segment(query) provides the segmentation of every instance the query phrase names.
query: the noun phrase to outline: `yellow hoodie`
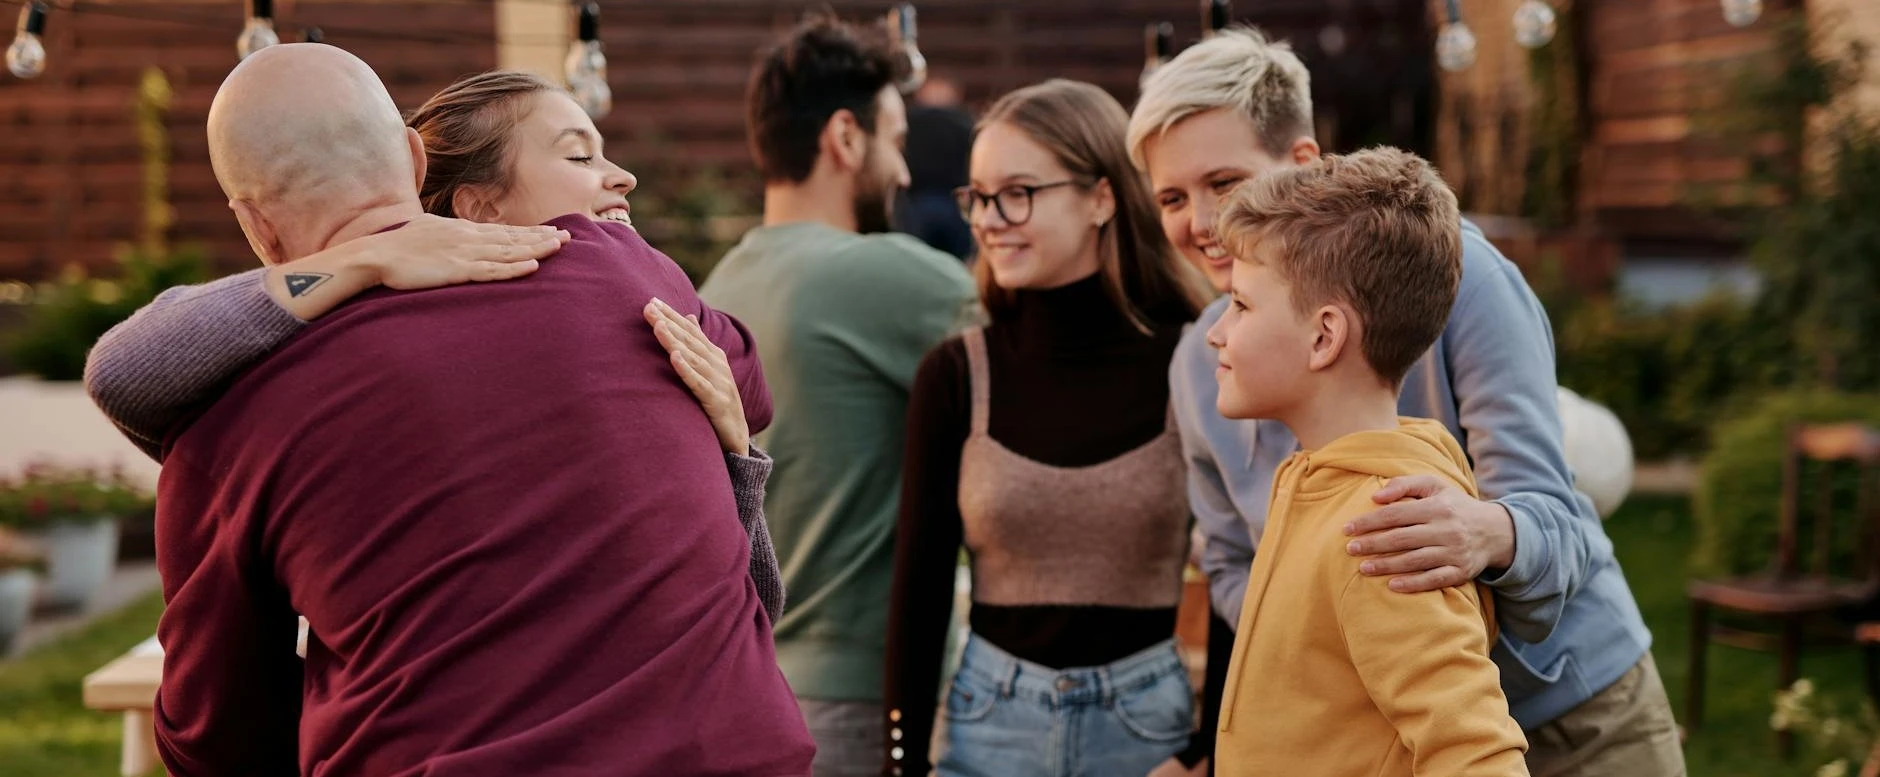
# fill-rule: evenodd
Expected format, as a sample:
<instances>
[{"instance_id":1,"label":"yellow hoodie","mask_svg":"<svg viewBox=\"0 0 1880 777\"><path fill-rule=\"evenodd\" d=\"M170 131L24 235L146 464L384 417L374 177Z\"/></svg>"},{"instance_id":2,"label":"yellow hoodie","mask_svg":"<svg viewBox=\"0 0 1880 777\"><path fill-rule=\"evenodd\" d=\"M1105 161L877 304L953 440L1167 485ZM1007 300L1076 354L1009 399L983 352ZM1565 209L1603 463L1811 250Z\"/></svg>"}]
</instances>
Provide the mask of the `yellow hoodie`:
<instances>
[{"instance_id":1,"label":"yellow hoodie","mask_svg":"<svg viewBox=\"0 0 1880 777\"><path fill-rule=\"evenodd\" d=\"M1247 586L1220 717L1216 771L1221 776L1348 777L1526 775L1524 734L1512 719L1489 652L1493 622L1490 598L1474 584L1414 595L1389 591L1388 578L1361 576L1358 559L1346 553L1345 523L1377 508L1370 498L1390 477L1433 473L1476 495L1476 484L1460 446L1439 423L1405 418L1396 430L1353 433L1320 449L1296 453L1279 468L1264 531Z\"/></svg>"}]
</instances>

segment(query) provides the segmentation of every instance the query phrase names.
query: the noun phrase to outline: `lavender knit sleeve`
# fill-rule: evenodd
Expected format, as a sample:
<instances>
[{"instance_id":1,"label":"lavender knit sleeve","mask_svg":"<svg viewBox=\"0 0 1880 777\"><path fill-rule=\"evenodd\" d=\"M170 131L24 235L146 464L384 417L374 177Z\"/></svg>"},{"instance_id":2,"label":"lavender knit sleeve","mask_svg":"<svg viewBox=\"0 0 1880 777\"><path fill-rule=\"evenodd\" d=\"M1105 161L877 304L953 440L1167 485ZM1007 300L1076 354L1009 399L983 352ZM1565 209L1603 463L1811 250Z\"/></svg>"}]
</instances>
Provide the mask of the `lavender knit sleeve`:
<instances>
[{"instance_id":1,"label":"lavender knit sleeve","mask_svg":"<svg viewBox=\"0 0 1880 777\"><path fill-rule=\"evenodd\" d=\"M306 325L271 298L264 287L264 267L206 283L169 289L101 337L90 352L85 371L86 390L105 415L138 447L160 462L163 442L174 426L193 408L214 398L230 378L277 346Z\"/></svg>"},{"instance_id":2,"label":"lavender knit sleeve","mask_svg":"<svg viewBox=\"0 0 1880 777\"><path fill-rule=\"evenodd\" d=\"M783 613L786 593L781 577L780 569L764 515L765 486L774 462L765 452L753 445L748 456L726 453L725 457L731 477L740 520L750 538L750 576L757 589L762 604L773 625Z\"/></svg>"}]
</instances>

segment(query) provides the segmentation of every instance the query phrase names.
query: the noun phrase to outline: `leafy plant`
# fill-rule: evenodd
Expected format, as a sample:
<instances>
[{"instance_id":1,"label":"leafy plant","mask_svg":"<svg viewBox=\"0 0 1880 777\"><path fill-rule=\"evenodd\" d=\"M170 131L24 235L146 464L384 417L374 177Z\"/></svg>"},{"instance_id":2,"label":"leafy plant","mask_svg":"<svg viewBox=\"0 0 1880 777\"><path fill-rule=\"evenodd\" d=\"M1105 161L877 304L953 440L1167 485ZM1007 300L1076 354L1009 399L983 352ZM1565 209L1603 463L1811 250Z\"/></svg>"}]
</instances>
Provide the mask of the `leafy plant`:
<instances>
[{"instance_id":1,"label":"leafy plant","mask_svg":"<svg viewBox=\"0 0 1880 777\"><path fill-rule=\"evenodd\" d=\"M1626 425L1639 456L1650 459L1703 450L1717 418L1785 381L1780 359L1786 348L1784 328L1763 326L1748 303L1722 292L1682 306L1662 310L1610 299L1583 300L1550 312L1555 323L1559 383L1611 408Z\"/></svg>"},{"instance_id":2,"label":"leafy plant","mask_svg":"<svg viewBox=\"0 0 1880 777\"><path fill-rule=\"evenodd\" d=\"M23 370L49 380L76 380L82 378L87 353L98 338L171 286L204 282L212 278L206 256L197 249L185 248L154 256L146 254L144 248L124 247L118 259L120 274L116 279L92 278L80 267L72 266L56 280L38 287L24 323L6 342L15 363Z\"/></svg>"},{"instance_id":3,"label":"leafy plant","mask_svg":"<svg viewBox=\"0 0 1880 777\"><path fill-rule=\"evenodd\" d=\"M80 466L63 466L42 461L29 464L16 476L0 477L0 525L26 529L40 528L61 520L82 520L129 515L150 509L154 500L149 492L129 479L121 468L104 469Z\"/></svg>"},{"instance_id":4,"label":"leafy plant","mask_svg":"<svg viewBox=\"0 0 1880 777\"><path fill-rule=\"evenodd\" d=\"M143 216L139 239L132 245L120 246L116 257L118 278L92 278L80 265L72 265L54 281L38 286L22 327L5 343L14 362L23 370L49 380L80 380L88 351L99 337L171 286L204 282L212 278L205 252L195 247L172 248L166 236L175 218L168 197L169 142L164 121L172 96L168 82L158 68L148 68L143 75L134 112L144 165Z\"/></svg>"},{"instance_id":5,"label":"leafy plant","mask_svg":"<svg viewBox=\"0 0 1880 777\"><path fill-rule=\"evenodd\" d=\"M1816 770L1816 777L1848 777L1866 759L1874 741L1880 734L1880 718L1871 701L1862 701L1853 709L1818 695L1812 680L1803 677L1789 688L1777 692L1770 725L1773 730L1793 732L1805 738L1816 752L1830 759Z\"/></svg>"},{"instance_id":6,"label":"leafy plant","mask_svg":"<svg viewBox=\"0 0 1880 777\"><path fill-rule=\"evenodd\" d=\"M1580 11L1576 2L1558 8L1556 37L1548 44L1528 52L1529 75L1535 97L1530 116L1530 141L1521 214L1540 226L1554 229L1572 222L1577 190L1577 174L1581 161L1581 141L1585 131L1582 109L1582 64L1579 57Z\"/></svg>"},{"instance_id":7,"label":"leafy plant","mask_svg":"<svg viewBox=\"0 0 1880 777\"><path fill-rule=\"evenodd\" d=\"M635 173L643 183L633 196L636 223L647 240L678 263L696 285L703 282L720 259L736 244L745 229L757 225L760 209L751 196L761 187L752 176L730 174L708 165L685 165L671 149L671 144L654 131L643 132L635 145Z\"/></svg>"},{"instance_id":8,"label":"leafy plant","mask_svg":"<svg viewBox=\"0 0 1880 777\"><path fill-rule=\"evenodd\" d=\"M1833 16L1810 23L1804 14L1794 14L1776 27L1769 55L1740 73L1715 119L1719 140L1747 150L1748 170L1741 183L1714 198L1747 221L1751 258L1764 282L1753 314L1761 324L1790 332L1793 346L1780 355L1795 383L1844 390L1880 389L1880 352L1870 346L1880 338L1880 268L1880 219L1873 218L1873 204L1880 200L1880 124L1847 99L1866 74L1867 45L1858 39L1830 46L1820 31L1842 27Z\"/></svg>"},{"instance_id":9,"label":"leafy plant","mask_svg":"<svg viewBox=\"0 0 1880 777\"><path fill-rule=\"evenodd\" d=\"M1704 459L1693 502L1697 529L1692 564L1698 574L1708 576L1753 574L1767 569L1774 553L1788 431L1792 424L1858 421L1880 426L1880 396L1843 394L1814 390L1803 390L1769 395L1743 413L1723 413L1711 436L1712 452ZM1860 533L1853 521L1843 520L1833 539L1832 558L1845 563L1859 547ZM1851 473L1834 481L1832 488L1850 504L1854 482Z\"/></svg>"}]
</instances>

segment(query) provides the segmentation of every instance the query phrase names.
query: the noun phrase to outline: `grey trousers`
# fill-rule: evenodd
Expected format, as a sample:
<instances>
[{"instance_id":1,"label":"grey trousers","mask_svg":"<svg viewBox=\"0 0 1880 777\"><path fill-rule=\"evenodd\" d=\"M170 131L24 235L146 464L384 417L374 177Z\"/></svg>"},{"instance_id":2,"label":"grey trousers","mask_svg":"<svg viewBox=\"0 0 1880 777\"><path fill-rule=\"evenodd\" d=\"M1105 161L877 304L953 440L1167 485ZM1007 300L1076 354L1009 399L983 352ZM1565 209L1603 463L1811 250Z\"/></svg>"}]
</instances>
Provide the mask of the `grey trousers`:
<instances>
[{"instance_id":1,"label":"grey trousers","mask_svg":"<svg viewBox=\"0 0 1880 777\"><path fill-rule=\"evenodd\" d=\"M817 749L812 765L814 777L875 777L881 773L885 755L884 730L885 713L880 703L871 702L824 701L798 698L798 704Z\"/></svg>"}]
</instances>

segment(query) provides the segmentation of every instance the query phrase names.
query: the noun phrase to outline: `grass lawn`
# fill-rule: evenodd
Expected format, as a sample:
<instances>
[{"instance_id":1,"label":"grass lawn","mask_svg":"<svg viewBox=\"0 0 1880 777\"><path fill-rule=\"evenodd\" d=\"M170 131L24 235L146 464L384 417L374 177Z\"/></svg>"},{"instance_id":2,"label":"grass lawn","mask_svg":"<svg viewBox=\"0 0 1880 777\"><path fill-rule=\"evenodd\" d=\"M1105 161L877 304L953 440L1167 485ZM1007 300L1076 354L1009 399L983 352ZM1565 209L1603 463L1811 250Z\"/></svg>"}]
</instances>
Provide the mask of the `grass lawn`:
<instances>
[{"instance_id":1,"label":"grass lawn","mask_svg":"<svg viewBox=\"0 0 1880 777\"><path fill-rule=\"evenodd\" d=\"M1687 764L1692 777L1811 777L1827 758L1802 746L1793 762L1785 763L1776 757L1774 735L1769 725L1778 670L1775 655L1713 644L1709 652L1708 695L1704 727L1690 737L1686 744ZM1684 594L1688 550L1692 543L1691 515L1685 498L1635 498L1605 523L1629 582L1654 637L1653 652L1681 723L1688 681L1689 606ZM1813 680L1820 695L1851 711L1861 698L1862 677L1860 653L1851 647L1824 645L1803 652L1800 675ZM1858 772L1860 763L1850 764L1849 775Z\"/></svg>"},{"instance_id":2,"label":"grass lawn","mask_svg":"<svg viewBox=\"0 0 1880 777\"><path fill-rule=\"evenodd\" d=\"M121 716L90 711L81 706L81 679L151 635L162 607L159 595L153 595L68 637L10 662L0 662L0 773L8 777L112 777L118 774L121 737Z\"/></svg>"},{"instance_id":3,"label":"grass lawn","mask_svg":"<svg viewBox=\"0 0 1880 777\"><path fill-rule=\"evenodd\" d=\"M118 717L85 711L80 704L80 681L85 674L111 660L153 632L160 605L154 596L72 637L0 667L0 771L8 777L106 777L116 774L120 731ZM1679 498L1638 498L1606 522L1636 596L1655 635L1654 653L1675 707L1681 712L1687 679L1688 609L1683 593L1692 530L1687 501ZM1716 646L1712 647L1707 724L1686 745L1692 777L1811 777L1824 759L1805 750L1786 765L1776 758L1773 733L1768 729L1776 671L1774 655ZM1820 648L1803 655L1802 675L1813 679L1823 695L1850 705L1860 698L1861 676L1859 654L1851 648Z\"/></svg>"}]
</instances>

